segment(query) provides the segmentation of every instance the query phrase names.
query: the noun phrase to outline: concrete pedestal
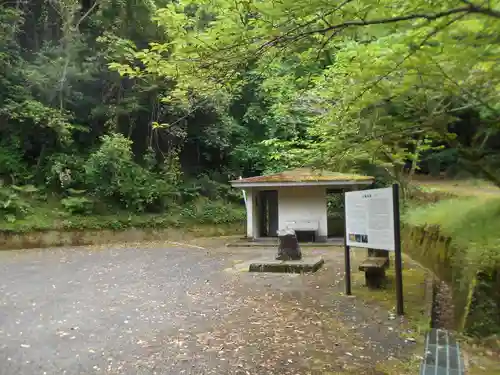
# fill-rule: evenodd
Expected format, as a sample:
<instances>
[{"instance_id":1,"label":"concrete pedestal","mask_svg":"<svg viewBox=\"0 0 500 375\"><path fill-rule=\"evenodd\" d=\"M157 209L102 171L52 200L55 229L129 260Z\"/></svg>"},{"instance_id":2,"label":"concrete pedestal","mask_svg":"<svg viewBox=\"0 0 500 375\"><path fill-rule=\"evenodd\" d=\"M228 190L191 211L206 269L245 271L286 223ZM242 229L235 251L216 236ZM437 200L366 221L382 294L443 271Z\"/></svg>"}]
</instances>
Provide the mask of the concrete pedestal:
<instances>
[{"instance_id":1,"label":"concrete pedestal","mask_svg":"<svg viewBox=\"0 0 500 375\"><path fill-rule=\"evenodd\" d=\"M323 266L324 262L323 258L316 256L304 256L299 260L274 260L276 259L265 260L265 259L256 261L250 264L249 269L250 272L267 272L290 273L310 273L315 272Z\"/></svg>"}]
</instances>

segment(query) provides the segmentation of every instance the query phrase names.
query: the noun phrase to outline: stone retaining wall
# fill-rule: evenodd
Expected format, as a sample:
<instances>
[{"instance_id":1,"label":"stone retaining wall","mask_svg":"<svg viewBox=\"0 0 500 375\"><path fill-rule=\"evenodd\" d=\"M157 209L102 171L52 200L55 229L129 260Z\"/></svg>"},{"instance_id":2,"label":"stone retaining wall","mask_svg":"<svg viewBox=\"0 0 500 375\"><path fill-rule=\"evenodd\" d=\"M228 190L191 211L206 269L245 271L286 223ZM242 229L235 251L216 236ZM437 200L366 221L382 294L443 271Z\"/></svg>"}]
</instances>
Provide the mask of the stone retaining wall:
<instances>
[{"instance_id":1,"label":"stone retaining wall","mask_svg":"<svg viewBox=\"0 0 500 375\"><path fill-rule=\"evenodd\" d=\"M39 231L24 233L14 233L0 230L0 250L9 250L52 247L71 246L98 245L110 243L155 241L162 240L179 240L188 237L210 237L241 234L244 229L242 225L234 224L226 224L222 225L201 225L196 227L180 228L149 229L147 228L131 228L123 230L53 230Z\"/></svg>"},{"instance_id":2,"label":"stone retaining wall","mask_svg":"<svg viewBox=\"0 0 500 375\"><path fill-rule=\"evenodd\" d=\"M468 266L465 252L455 246L451 238L443 235L437 226L415 227L405 225L402 231L402 241L403 251L423 266L432 271L438 280L435 290L435 305L433 313L433 320L439 320L438 324L443 328L459 330L476 335L488 335L500 332L500 269L493 268L475 273Z\"/></svg>"}]
</instances>

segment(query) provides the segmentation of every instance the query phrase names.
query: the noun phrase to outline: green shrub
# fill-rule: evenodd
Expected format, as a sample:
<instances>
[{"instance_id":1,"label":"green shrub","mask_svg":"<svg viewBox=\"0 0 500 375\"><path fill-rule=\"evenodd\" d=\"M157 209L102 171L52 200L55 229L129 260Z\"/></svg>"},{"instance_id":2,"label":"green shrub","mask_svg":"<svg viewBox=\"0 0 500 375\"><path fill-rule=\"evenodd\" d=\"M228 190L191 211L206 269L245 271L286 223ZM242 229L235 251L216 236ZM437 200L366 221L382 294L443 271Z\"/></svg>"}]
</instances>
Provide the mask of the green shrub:
<instances>
[{"instance_id":1,"label":"green shrub","mask_svg":"<svg viewBox=\"0 0 500 375\"><path fill-rule=\"evenodd\" d=\"M83 214L85 215L93 213L93 207L94 203L92 200L82 196L77 196L75 197L67 197L62 199L61 202L62 205L66 211L72 214Z\"/></svg>"},{"instance_id":2,"label":"green shrub","mask_svg":"<svg viewBox=\"0 0 500 375\"><path fill-rule=\"evenodd\" d=\"M75 154L56 153L50 156L45 166L45 180L46 184L58 190L63 190L75 186L82 186L85 182L85 170L84 168L85 160L81 157Z\"/></svg>"},{"instance_id":3,"label":"green shrub","mask_svg":"<svg viewBox=\"0 0 500 375\"><path fill-rule=\"evenodd\" d=\"M476 283L472 297L468 319L464 328L468 334L478 337L486 337L495 334L500 334L500 296L498 292L499 283L496 279L499 271L494 274L490 275L483 273L478 274Z\"/></svg>"},{"instance_id":4,"label":"green shrub","mask_svg":"<svg viewBox=\"0 0 500 375\"><path fill-rule=\"evenodd\" d=\"M165 209L172 198L175 189L166 180L142 167L133 161L133 154L131 149L132 141L119 134L102 136L102 143L99 149L91 154L85 165L86 184L94 195L117 202L124 208L140 212L160 210Z\"/></svg>"},{"instance_id":5,"label":"green shrub","mask_svg":"<svg viewBox=\"0 0 500 375\"><path fill-rule=\"evenodd\" d=\"M7 137L0 142L0 176L9 176L10 182L13 182L26 180L29 175L27 166L23 159L23 150L22 143L18 138L12 137Z\"/></svg>"},{"instance_id":6,"label":"green shrub","mask_svg":"<svg viewBox=\"0 0 500 375\"><path fill-rule=\"evenodd\" d=\"M10 222L16 221L18 219L24 217L31 212L32 207L28 200L22 197L21 193L17 192L11 187L2 187L0 190L0 214L3 215L4 219Z\"/></svg>"},{"instance_id":7,"label":"green shrub","mask_svg":"<svg viewBox=\"0 0 500 375\"><path fill-rule=\"evenodd\" d=\"M246 220L245 210L243 206L223 201L212 200L207 198L198 198L196 201L189 205L184 206L181 210L181 217L190 221L194 221L201 224L212 224L233 223Z\"/></svg>"},{"instance_id":8,"label":"green shrub","mask_svg":"<svg viewBox=\"0 0 500 375\"><path fill-rule=\"evenodd\" d=\"M238 202L242 200L243 196L240 189L233 189L228 182L221 182L206 174L203 174L196 178L188 181L180 186L182 198L184 202L190 202L201 196L204 197L217 200L223 200L231 202Z\"/></svg>"}]
</instances>

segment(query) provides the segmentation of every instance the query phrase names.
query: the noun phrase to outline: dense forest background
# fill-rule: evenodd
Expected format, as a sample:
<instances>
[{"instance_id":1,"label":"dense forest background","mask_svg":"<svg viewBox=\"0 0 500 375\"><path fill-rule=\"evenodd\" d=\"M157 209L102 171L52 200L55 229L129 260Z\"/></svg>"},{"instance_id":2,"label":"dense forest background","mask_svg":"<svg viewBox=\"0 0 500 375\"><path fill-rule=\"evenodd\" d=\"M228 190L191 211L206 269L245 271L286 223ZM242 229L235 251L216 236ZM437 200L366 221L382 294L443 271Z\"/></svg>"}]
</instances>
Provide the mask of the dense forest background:
<instances>
[{"instance_id":1,"label":"dense forest background","mask_svg":"<svg viewBox=\"0 0 500 375\"><path fill-rule=\"evenodd\" d=\"M109 206L96 204L95 200L135 212L158 212L201 195L213 198L231 197L228 187L222 184L241 174L261 173L263 169L260 141L265 139L265 126L244 121L244 105L235 104L234 112L221 115L208 103L194 111L161 102L172 88L172 82L161 78L125 78L108 68L109 63L121 59L132 48L147 47L151 41L162 42L166 37L165 33L153 20L156 10L168 2L156 1L115 0L109 1L38 0L4 2L0 8L0 53L1 75L0 114L0 174L3 186L1 195L2 211L11 222L29 212L24 195L41 195L43 199L60 199L71 213L108 212ZM167 128L158 125L168 121L173 125Z\"/></svg>"},{"instance_id":2,"label":"dense forest background","mask_svg":"<svg viewBox=\"0 0 500 375\"><path fill-rule=\"evenodd\" d=\"M0 205L4 221L15 222L31 211L26 195L42 202L51 201L70 214L108 213L113 209L141 212L162 212L203 197L211 200L241 200L239 194L230 190L227 183L230 179L301 166L308 166L375 174L382 179L408 184L414 174L466 173L484 178L499 186L499 91L500 13L497 2L441 1L354 2L224 1L173 2L166 0L5 0L0 7L0 175L2 182Z\"/></svg>"}]
</instances>

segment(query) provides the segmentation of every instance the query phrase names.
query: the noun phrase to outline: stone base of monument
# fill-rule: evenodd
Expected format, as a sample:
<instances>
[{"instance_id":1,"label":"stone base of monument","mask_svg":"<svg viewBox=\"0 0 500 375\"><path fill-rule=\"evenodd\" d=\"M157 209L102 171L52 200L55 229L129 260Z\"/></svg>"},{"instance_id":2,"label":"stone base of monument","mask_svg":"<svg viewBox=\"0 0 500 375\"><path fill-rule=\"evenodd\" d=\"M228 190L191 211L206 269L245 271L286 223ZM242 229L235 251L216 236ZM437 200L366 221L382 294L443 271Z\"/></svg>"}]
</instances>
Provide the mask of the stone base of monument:
<instances>
[{"instance_id":1,"label":"stone base of monument","mask_svg":"<svg viewBox=\"0 0 500 375\"><path fill-rule=\"evenodd\" d=\"M283 260L269 259L257 260L249 265L249 272L265 272L288 273L311 273L315 272L323 266L324 262L323 257L313 256L304 256L299 260Z\"/></svg>"}]
</instances>

